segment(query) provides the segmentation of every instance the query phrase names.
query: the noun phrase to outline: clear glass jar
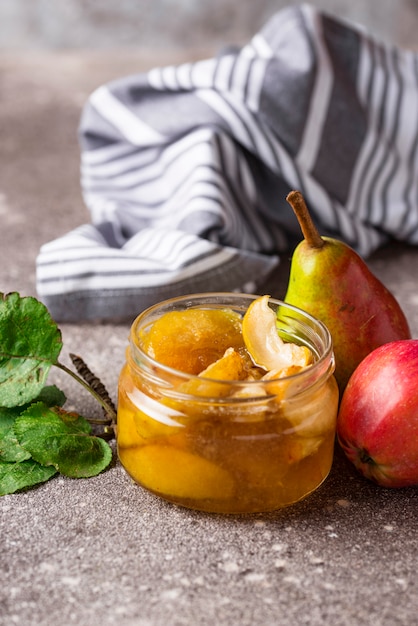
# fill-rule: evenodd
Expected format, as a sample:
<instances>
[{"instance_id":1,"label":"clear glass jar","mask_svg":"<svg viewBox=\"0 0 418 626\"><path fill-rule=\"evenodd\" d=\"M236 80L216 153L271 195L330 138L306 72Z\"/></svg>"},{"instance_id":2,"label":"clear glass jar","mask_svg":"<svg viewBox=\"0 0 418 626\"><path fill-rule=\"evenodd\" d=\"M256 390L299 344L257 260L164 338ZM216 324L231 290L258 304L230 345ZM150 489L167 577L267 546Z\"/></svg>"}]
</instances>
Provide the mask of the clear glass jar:
<instances>
[{"instance_id":1,"label":"clear glass jar","mask_svg":"<svg viewBox=\"0 0 418 626\"><path fill-rule=\"evenodd\" d=\"M120 375L119 386L117 430L118 456L125 469L134 480L148 490L174 503L198 510L227 513L244 513L270 511L290 505L304 498L318 487L328 475L332 464L338 403L338 389L333 375L334 359L330 333L323 324L305 312L274 299L269 299L269 306L277 313L279 334L283 339L309 347L314 355L314 364L297 374L274 380L258 381L220 381L193 376L159 363L148 355L140 345L152 323L167 312L189 309L230 309L242 316L255 296L229 293L207 293L175 298L153 306L139 315L132 325L126 363Z\"/></svg>"}]
</instances>

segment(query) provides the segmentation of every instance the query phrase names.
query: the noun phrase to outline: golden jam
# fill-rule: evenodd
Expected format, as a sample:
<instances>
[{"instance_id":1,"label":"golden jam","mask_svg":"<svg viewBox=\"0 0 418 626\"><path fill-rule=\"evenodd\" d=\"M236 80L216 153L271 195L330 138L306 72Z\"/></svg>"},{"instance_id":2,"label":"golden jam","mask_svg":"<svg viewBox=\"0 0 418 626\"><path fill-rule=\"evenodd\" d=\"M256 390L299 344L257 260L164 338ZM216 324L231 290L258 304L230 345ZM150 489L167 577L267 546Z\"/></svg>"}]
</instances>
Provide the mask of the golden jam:
<instances>
[{"instance_id":1,"label":"golden jam","mask_svg":"<svg viewBox=\"0 0 418 626\"><path fill-rule=\"evenodd\" d=\"M255 296L221 293L196 295L173 299L152 307L138 316L132 326L127 361L120 374L118 406L117 439L119 459L130 476L146 489L170 501L190 508L212 512L237 513L270 511L295 503L316 489L328 475L332 463L339 392L333 376L334 364L330 334L322 324L304 312L273 299L268 300L277 317L278 332L283 341L308 347L313 356L310 366L289 375L277 378L253 363L242 334L242 319Z\"/></svg>"}]
</instances>

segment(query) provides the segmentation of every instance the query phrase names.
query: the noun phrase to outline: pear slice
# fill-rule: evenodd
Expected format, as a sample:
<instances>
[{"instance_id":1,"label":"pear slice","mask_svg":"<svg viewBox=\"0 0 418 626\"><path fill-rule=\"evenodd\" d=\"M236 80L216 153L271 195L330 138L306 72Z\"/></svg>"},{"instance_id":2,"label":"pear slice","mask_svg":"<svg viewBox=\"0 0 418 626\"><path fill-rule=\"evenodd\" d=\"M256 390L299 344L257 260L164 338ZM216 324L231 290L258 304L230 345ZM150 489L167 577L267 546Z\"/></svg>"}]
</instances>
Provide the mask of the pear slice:
<instances>
[{"instance_id":1,"label":"pear slice","mask_svg":"<svg viewBox=\"0 0 418 626\"><path fill-rule=\"evenodd\" d=\"M279 336L276 324L277 319L275 314L268 304L270 295L264 295L254 300L245 313L242 323L242 334L248 352L256 365L268 371L275 370L286 370L295 366L301 368L308 366L312 361L312 354L308 347L285 342Z\"/></svg>"},{"instance_id":2,"label":"pear slice","mask_svg":"<svg viewBox=\"0 0 418 626\"><path fill-rule=\"evenodd\" d=\"M211 364L197 376L179 386L179 391L195 396L210 397L214 398L228 396L231 392L231 386L227 384L227 381L234 381L243 380L247 375L246 364L241 354L231 347L227 349L222 357Z\"/></svg>"},{"instance_id":3,"label":"pear slice","mask_svg":"<svg viewBox=\"0 0 418 626\"><path fill-rule=\"evenodd\" d=\"M191 452L171 446L168 440L165 445L149 445L141 447L136 453L135 462L127 470L135 480L151 491L169 498L200 500L210 499L225 500L232 498L235 487L234 479L229 472L212 462Z\"/></svg>"}]
</instances>

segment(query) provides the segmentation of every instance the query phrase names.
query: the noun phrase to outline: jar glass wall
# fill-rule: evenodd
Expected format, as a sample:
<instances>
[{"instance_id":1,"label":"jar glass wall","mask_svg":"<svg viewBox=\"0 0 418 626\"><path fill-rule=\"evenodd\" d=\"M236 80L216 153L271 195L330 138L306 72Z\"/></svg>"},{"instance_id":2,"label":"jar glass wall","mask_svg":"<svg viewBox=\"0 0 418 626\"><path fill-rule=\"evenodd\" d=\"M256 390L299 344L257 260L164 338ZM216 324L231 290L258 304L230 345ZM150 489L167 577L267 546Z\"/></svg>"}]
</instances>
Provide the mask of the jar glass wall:
<instances>
[{"instance_id":1,"label":"jar glass wall","mask_svg":"<svg viewBox=\"0 0 418 626\"><path fill-rule=\"evenodd\" d=\"M117 441L119 459L133 480L148 490L174 503L199 510L229 513L259 512L273 510L295 503L316 489L328 475L332 464L338 403L338 389L333 375L334 363L330 333L323 324L306 313L277 300L269 299L269 305L277 315L279 336L284 340L307 346L314 354L314 361L309 367L294 375L283 378L264 380L216 380L188 374L158 362L144 350L144 339L153 323L167 312L192 309L211 310L230 310L242 317L255 297L241 294L210 293L175 298L154 306L141 313L132 325L126 363L120 375L118 404ZM169 352L172 348L168 335L162 347ZM197 347L190 344L189 354Z\"/></svg>"}]
</instances>

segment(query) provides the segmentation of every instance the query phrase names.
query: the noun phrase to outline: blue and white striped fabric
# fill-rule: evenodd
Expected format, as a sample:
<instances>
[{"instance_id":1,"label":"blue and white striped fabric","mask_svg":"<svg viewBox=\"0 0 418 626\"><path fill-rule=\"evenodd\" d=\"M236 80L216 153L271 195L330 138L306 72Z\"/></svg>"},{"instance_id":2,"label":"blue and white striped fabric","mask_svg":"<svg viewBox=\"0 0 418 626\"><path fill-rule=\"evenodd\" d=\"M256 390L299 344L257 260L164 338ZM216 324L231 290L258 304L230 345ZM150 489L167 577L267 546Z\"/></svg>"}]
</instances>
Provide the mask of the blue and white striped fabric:
<instances>
[{"instance_id":1,"label":"blue and white striped fabric","mask_svg":"<svg viewBox=\"0 0 418 626\"><path fill-rule=\"evenodd\" d=\"M331 17L306 4L278 12L245 47L208 60L171 67L155 68L147 73L126 77L96 89L86 104L80 125L82 184L85 202L91 213L91 222L42 247L37 262L37 292L58 321L134 316L149 304L172 296L200 291L255 290L277 264L281 254L302 237L285 197L292 188L301 190L322 233L342 238L365 256L390 238L418 244L418 54L380 44L361 29Z\"/></svg>"}]
</instances>

